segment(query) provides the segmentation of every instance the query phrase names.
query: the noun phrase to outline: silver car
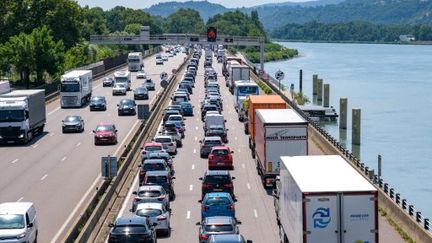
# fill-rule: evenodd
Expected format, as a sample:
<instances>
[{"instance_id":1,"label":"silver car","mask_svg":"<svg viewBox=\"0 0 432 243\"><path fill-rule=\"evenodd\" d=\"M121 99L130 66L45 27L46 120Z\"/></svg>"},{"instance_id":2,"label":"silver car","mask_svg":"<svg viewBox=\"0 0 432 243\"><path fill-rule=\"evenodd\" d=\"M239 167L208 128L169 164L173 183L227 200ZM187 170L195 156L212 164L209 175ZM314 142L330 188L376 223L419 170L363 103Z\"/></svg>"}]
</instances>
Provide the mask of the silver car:
<instances>
[{"instance_id":1,"label":"silver car","mask_svg":"<svg viewBox=\"0 0 432 243\"><path fill-rule=\"evenodd\" d=\"M127 93L127 88L125 84L121 83L117 83L113 85L112 94L115 95L126 95Z\"/></svg>"},{"instance_id":2,"label":"silver car","mask_svg":"<svg viewBox=\"0 0 432 243\"><path fill-rule=\"evenodd\" d=\"M158 185L145 185L140 187L139 186L138 190L133 192L135 196L134 201L133 199L132 211L135 212L138 204L141 203L161 203L168 209L170 209L170 203L169 196L163 188L162 186Z\"/></svg>"},{"instance_id":3,"label":"silver car","mask_svg":"<svg viewBox=\"0 0 432 243\"><path fill-rule=\"evenodd\" d=\"M171 154L177 154L177 147L175 139L172 138L172 136L166 135L158 135L154 137L153 141L160 143L163 145L164 150Z\"/></svg>"},{"instance_id":4,"label":"silver car","mask_svg":"<svg viewBox=\"0 0 432 243\"><path fill-rule=\"evenodd\" d=\"M62 120L62 131L63 133L70 132L83 132L84 130L84 121L81 116L75 115L73 116L66 116L64 120Z\"/></svg>"},{"instance_id":5,"label":"silver car","mask_svg":"<svg viewBox=\"0 0 432 243\"><path fill-rule=\"evenodd\" d=\"M136 77L138 78L136 79L146 79L146 74L144 70L139 70L137 73Z\"/></svg>"},{"instance_id":6,"label":"silver car","mask_svg":"<svg viewBox=\"0 0 432 243\"><path fill-rule=\"evenodd\" d=\"M198 222L197 225L200 225L199 234L199 243L207 243L211 235L232 234L239 234L239 229L237 225L242 223L232 217L226 216L214 216L205 218L202 222Z\"/></svg>"},{"instance_id":7,"label":"silver car","mask_svg":"<svg viewBox=\"0 0 432 243\"><path fill-rule=\"evenodd\" d=\"M171 233L170 222L170 211L161 203L141 203L137 205L137 207L135 213L136 216L145 217L147 217L151 226L153 223L157 223L156 227L154 228L158 231L161 231L165 233L168 237Z\"/></svg>"},{"instance_id":8,"label":"silver car","mask_svg":"<svg viewBox=\"0 0 432 243\"><path fill-rule=\"evenodd\" d=\"M149 90L155 90L155 85L154 81L150 78L147 78L145 82L143 83L143 87L144 86Z\"/></svg>"},{"instance_id":9,"label":"silver car","mask_svg":"<svg viewBox=\"0 0 432 243\"><path fill-rule=\"evenodd\" d=\"M159 136L160 135L170 136L176 143L177 147L182 147L182 139L181 135L177 129L172 129L166 130L168 129L164 129L160 132Z\"/></svg>"},{"instance_id":10,"label":"silver car","mask_svg":"<svg viewBox=\"0 0 432 243\"><path fill-rule=\"evenodd\" d=\"M103 87L112 87L114 83L114 78L112 77L105 77L103 80Z\"/></svg>"}]
</instances>

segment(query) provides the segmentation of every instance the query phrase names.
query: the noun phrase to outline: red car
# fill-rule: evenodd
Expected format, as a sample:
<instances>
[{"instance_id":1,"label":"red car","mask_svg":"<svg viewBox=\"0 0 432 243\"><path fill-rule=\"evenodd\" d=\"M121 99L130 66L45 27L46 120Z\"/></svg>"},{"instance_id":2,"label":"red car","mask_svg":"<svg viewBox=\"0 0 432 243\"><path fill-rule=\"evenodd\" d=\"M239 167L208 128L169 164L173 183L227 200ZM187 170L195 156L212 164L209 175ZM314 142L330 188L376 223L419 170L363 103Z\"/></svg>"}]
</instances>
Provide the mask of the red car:
<instances>
[{"instance_id":1,"label":"red car","mask_svg":"<svg viewBox=\"0 0 432 243\"><path fill-rule=\"evenodd\" d=\"M95 145L108 144L117 144L117 130L114 124L110 123L100 123L93 132L95 134L94 139L94 143Z\"/></svg>"},{"instance_id":2,"label":"red car","mask_svg":"<svg viewBox=\"0 0 432 243\"><path fill-rule=\"evenodd\" d=\"M214 147L213 147L210 153L208 158L208 162L209 170L216 169L227 168L232 170L234 168L233 165L233 160L232 155L235 151L231 151L229 147L225 146L216 146Z\"/></svg>"}]
</instances>

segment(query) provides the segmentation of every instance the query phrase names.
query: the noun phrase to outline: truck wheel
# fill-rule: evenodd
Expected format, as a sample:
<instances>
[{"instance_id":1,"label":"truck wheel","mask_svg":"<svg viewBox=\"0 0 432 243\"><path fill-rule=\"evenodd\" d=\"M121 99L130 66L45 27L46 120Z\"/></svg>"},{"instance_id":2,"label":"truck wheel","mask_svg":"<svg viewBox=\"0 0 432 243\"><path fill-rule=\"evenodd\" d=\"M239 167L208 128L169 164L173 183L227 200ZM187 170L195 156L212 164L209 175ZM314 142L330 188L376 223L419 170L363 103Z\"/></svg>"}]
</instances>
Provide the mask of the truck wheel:
<instances>
[{"instance_id":1,"label":"truck wheel","mask_svg":"<svg viewBox=\"0 0 432 243\"><path fill-rule=\"evenodd\" d=\"M251 153L253 159L254 158L255 160L256 154L255 156L255 151L253 149Z\"/></svg>"}]
</instances>

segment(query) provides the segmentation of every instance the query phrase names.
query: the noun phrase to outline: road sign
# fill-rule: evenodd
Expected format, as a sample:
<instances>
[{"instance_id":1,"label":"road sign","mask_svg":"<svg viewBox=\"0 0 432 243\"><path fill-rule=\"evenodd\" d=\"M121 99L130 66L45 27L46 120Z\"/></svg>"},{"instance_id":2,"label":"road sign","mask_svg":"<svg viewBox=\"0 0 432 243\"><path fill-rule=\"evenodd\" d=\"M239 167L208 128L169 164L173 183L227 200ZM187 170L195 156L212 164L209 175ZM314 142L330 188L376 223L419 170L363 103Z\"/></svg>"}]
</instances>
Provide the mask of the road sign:
<instances>
[{"instance_id":1,"label":"road sign","mask_svg":"<svg viewBox=\"0 0 432 243\"><path fill-rule=\"evenodd\" d=\"M284 79L284 73L280 70L278 70L275 75L275 78L280 81Z\"/></svg>"},{"instance_id":2,"label":"road sign","mask_svg":"<svg viewBox=\"0 0 432 243\"><path fill-rule=\"evenodd\" d=\"M109 156L105 157L102 157L101 160L101 171L102 177L109 178L109 179L117 175L117 157L113 156Z\"/></svg>"},{"instance_id":3,"label":"road sign","mask_svg":"<svg viewBox=\"0 0 432 243\"><path fill-rule=\"evenodd\" d=\"M161 87L165 89L167 88L169 83L166 79L162 79L160 83Z\"/></svg>"},{"instance_id":4,"label":"road sign","mask_svg":"<svg viewBox=\"0 0 432 243\"><path fill-rule=\"evenodd\" d=\"M168 78L168 74L166 72L162 72L160 75L160 78L163 80Z\"/></svg>"},{"instance_id":5,"label":"road sign","mask_svg":"<svg viewBox=\"0 0 432 243\"><path fill-rule=\"evenodd\" d=\"M150 111L149 106L148 104L138 104L138 119L143 120L144 120L148 119L150 115Z\"/></svg>"}]
</instances>

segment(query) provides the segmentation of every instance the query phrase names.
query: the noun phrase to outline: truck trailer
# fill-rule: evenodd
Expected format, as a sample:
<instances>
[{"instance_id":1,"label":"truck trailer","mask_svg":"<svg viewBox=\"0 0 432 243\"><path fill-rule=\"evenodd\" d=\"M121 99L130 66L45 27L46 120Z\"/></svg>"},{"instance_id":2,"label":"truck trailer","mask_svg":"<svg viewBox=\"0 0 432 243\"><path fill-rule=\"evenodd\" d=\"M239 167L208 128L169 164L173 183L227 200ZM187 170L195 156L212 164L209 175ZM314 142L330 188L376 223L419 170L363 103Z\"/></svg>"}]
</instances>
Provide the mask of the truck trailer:
<instances>
[{"instance_id":1,"label":"truck trailer","mask_svg":"<svg viewBox=\"0 0 432 243\"><path fill-rule=\"evenodd\" d=\"M279 168L280 170L279 159L280 156L289 156L308 155L308 122L291 109L256 109L254 130L255 138L255 146L252 150L252 154L255 154L256 167L265 187L272 187L276 176L279 175Z\"/></svg>"},{"instance_id":2,"label":"truck trailer","mask_svg":"<svg viewBox=\"0 0 432 243\"><path fill-rule=\"evenodd\" d=\"M46 121L45 92L43 89L37 89L35 90L16 90L0 96L0 141L4 143L27 143L36 135L43 132Z\"/></svg>"},{"instance_id":3,"label":"truck trailer","mask_svg":"<svg viewBox=\"0 0 432 243\"><path fill-rule=\"evenodd\" d=\"M88 102L89 102L92 95L92 70L75 70L67 73L61 76L60 98L61 108L76 107L81 107Z\"/></svg>"},{"instance_id":4,"label":"truck trailer","mask_svg":"<svg viewBox=\"0 0 432 243\"><path fill-rule=\"evenodd\" d=\"M231 64L233 65L229 65L228 75L227 80L227 84L231 93L234 94L234 90L235 82L241 80L250 80L250 71L248 66L239 64Z\"/></svg>"},{"instance_id":5,"label":"truck trailer","mask_svg":"<svg viewBox=\"0 0 432 243\"><path fill-rule=\"evenodd\" d=\"M2 94L9 93L11 90L9 81L0 81L0 94Z\"/></svg>"},{"instance_id":6,"label":"truck trailer","mask_svg":"<svg viewBox=\"0 0 432 243\"><path fill-rule=\"evenodd\" d=\"M130 72L142 70L144 66L143 57L143 56L141 52L133 52L128 54L128 69Z\"/></svg>"},{"instance_id":7,"label":"truck trailer","mask_svg":"<svg viewBox=\"0 0 432 243\"><path fill-rule=\"evenodd\" d=\"M377 190L346 161L338 155L325 155L321 156L305 156L281 157L279 162L281 166L279 186L279 191L273 195L277 200L278 207L277 215L278 215L281 239L283 243L291 242L300 243L320 243L324 242L345 243L378 243L378 197Z\"/></svg>"}]
</instances>

